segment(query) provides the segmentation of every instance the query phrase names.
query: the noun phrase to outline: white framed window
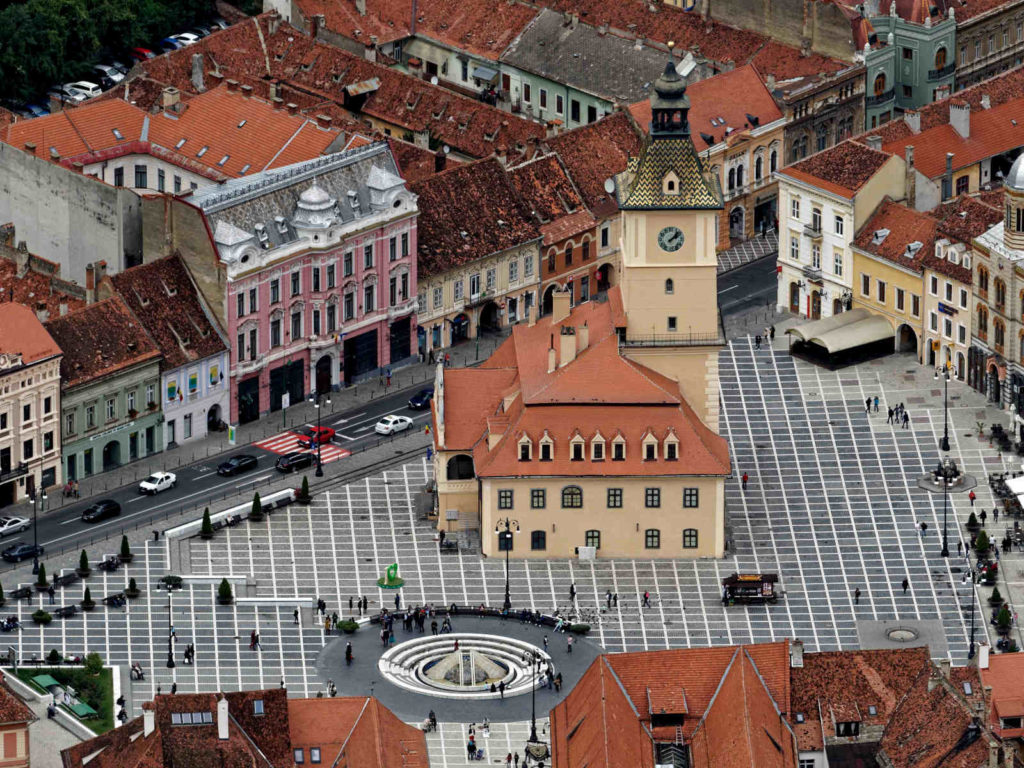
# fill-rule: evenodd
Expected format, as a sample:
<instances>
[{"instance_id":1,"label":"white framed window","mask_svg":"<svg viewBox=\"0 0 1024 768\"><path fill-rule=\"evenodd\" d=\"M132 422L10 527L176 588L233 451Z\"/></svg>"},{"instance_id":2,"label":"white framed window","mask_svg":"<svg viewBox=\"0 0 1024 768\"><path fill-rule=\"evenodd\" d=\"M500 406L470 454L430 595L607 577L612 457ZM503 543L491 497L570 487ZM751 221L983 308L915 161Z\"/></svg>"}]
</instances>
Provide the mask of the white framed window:
<instances>
[{"instance_id":1,"label":"white framed window","mask_svg":"<svg viewBox=\"0 0 1024 768\"><path fill-rule=\"evenodd\" d=\"M800 200L797 198L792 198L791 201L791 217L794 218L799 219L800 215Z\"/></svg>"},{"instance_id":2,"label":"white framed window","mask_svg":"<svg viewBox=\"0 0 1024 768\"><path fill-rule=\"evenodd\" d=\"M938 281L937 276L933 275L930 278L930 284L929 289L932 296L938 296Z\"/></svg>"},{"instance_id":3,"label":"white framed window","mask_svg":"<svg viewBox=\"0 0 1024 768\"><path fill-rule=\"evenodd\" d=\"M870 276L862 273L861 278L861 289L862 295L866 297L870 295Z\"/></svg>"},{"instance_id":4,"label":"white framed window","mask_svg":"<svg viewBox=\"0 0 1024 768\"><path fill-rule=\"evenodd\" d=\"M833 270L835 275L841 277L843 274L844 254L842 250L835 249L834 252L834 265Z\"/></svg>"},{"instance_id":5,"label":"white framed window","mask_svg":"<svg viewBox=\"0 0 1024 768\"><path fill-rule=\"evenodd\" d=\"M509 262L509 282L514 283L518 281L519 264L518 260L513 260Z\"/></svg>"},{"instance_id":6,"label":"white framed window","mask_svg":"<svg viewBox=\"0 0 1024 768\"><path fill-rule=\"evenodd\" d=\"M106 399L106 418L108 421L117 418L116 398L111 397Z\"/></svg>"},{"instance_id":7,"label":"white framed window","mask_svg":"<svg viewBox=\"0 0 1024 768\"><path fill-rule=\"evenodd\" d=\"M879 303L886 304L886 289L887 285L885 281L877 280L877 299Z\"/></svg>"},{"instance_id":8,"label":"white framed window","mask_svg":"<svg viewBox=\"0 0 1024 768\"><path fill-rule=\"evenodd\" d=\"M487 270L486 275L486 290L490 291L494 290L496 283L496 269L492 268Z\"/></svg>"},{"instance_id":9,"label":"white framed window","mask_svg":"<svg viewBox=\"0 0 1024 768\"><path fill-rule=\"evenodd\" d=\"M951 282L947 281L945 283L945 301L952 303L953 299L953 287Z\"/></svg>"},{"instance_id":10,"label":"white framed window","mask_svg":"<svg viewBox=\"0 0 1024 768\"><path fill-rule=\"evenodd\" d=\"M952 338L953 328L953 324L951 318L944 318L943 334L945 338Z\"/></svg>"},{"instance_id":11,"label":"white framed window","mask_svg":"<svg viewBox=\"0 0 1024 768\"><path fill-rule=\"evenodd\" d=\"M791 236L790 241L790 256L791 260L795 261L799 261L800 255L799 238L796 236Z\"/></svg>"},{"instance_id":12,"label":"white framed window","mask_svg":"<svg viewBox=\"0 0 1024 768\"><path fill-rule=\"evenodd\" d=\"M813 243L811 249L811 259L812 267L820 269L821 265L821 246L817 243Z\"/></svg>"},{"instance_id":13,"label":"white framed window","mask_svg":"<svg viewBox=\"0 0 1024 768\"><path fill-rule=\"evenodd\" d=\"M962 345L966 345L967 341L966 336L966 328L963 324L958 324L957 328L958 332L958 342Z\"/></svg>"},{"instance_id":14,"label":"white framed window","mask_svg":"<svg viewBox=\"0 0 1024 768\"><path fill-rule=\"evenodd\" d=\"M523 271L525 277L531 277L534 272L534 263L533 256L528 254L529 255L524 256L524 267Z\"/></svg>"},{"instance_id":15,"label":"white framed window","mask_svg":"<svg viewBox=\"0 0 1024 768\"><path fill-rule=\"evenodd\" d=\"M905 291L900 288L895 288L895 302L897 311L904 311L905 305Z\"/></svg>"},{"instance_id":16,"label":"white framed window","mask_svg":"<svg viewBox=\"0 0 1024 768\"><path fill-rule=\"evenodd\" d=\"M443 299L443 287L435 287L432 292L433 298L433 308L436 309L441 307Z\"/></svg>"},{"instance_id":17,"label":"white framed window","mask_svg":"<svg viewBox=\"0 0 1024 768\"><path fill-rule=\"evenodd\" d=\"M835 215L834 220L834 228L835 234L840 235L844 234L844 218L839 215Z\"/></svg>"},{"instance_id":18,"label":"white framed window","mask_svg":"<svg viewBox=\"0 0 1024 768\"><path fill-rule=\"evenodd\" d=\"M959 304L960 308L967 309L968 295L967 290L961 287L959 294Z\"/></svg>"},{"instance_id":19,"label":"white framed window","mask_svg":"<svg viewBox=\"0 0 1024 768\"><path fill-rule=\"evenodd\" d=\"M464 281L461 279L459 279L454 282L454 298L456 302L461 301L464 296Z\"/></svg>"},{"instance_id":20,"label":"white framed window","mask_svg":"<svg viewBox=\"0 0 1024 768\"><path fill-rule=\"evenodd\" d=\"M938 318L936 313L933 311L929 313L929 325L930 329L934 332L938 332Z\"/></svg>"}]
</instances>

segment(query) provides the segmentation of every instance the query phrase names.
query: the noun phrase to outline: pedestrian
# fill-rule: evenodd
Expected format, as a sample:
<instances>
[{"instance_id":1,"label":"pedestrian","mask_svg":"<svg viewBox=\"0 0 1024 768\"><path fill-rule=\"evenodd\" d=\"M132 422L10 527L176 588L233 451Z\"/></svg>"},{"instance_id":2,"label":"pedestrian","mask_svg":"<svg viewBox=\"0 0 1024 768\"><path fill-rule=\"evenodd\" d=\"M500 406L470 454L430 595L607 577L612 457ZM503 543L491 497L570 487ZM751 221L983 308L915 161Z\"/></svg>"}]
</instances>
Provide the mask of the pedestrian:
<instances>
[{"instance_id":1,"label":"pedestrian","mask_svg":"<svg viewBox=\"0 0 1024 768\"><path fill-rule=\"evenodd\" d=\"M958 556L962 555L963 541L958 539L957 544L957 548Z\"/></svg>"},{"instance_id":2,"label":"pedestrian","mask_svg":"<svg viewBox=\"0 0 1024 768\"><path fill-rule=\"evenodd\" d=\"M451 363L450 353L445 353L444 360L444 366L446 367L450 367Z\"/></svg>"},{"instance_id":3,"label":"pedestrian","mask_svg":"<svg viewBox=\"0 0 1024 768\"><path fill-rule=\"evenodd\" d=\"M998 523L999 513L998 507L997 507L993 509L993 517L994 523Z\"/></svg>"},{"instance_id":4,"label":"pedestrian","mask_svg":"<svg viewBox=\"0 0 1024 768\"><path fill-rule=\"evenodd\" d=\"M472 737L467 743L467 757L471 762L474 758L476 750L474 740L473 742Z\"/></svg>"},{"instance_id":5,"label":"pedestrian","mask_svg":"<svg viewBox=\"0 0 1024 768\"><path fill-rule=\"evenodd\" d=\"M574 582L570 584L569 592L569 596L570 602L574 602L576 597L576 590Z\"/></svg>"},{"instance_id":6,"label":"pedestrian","mask_svg":"<svg viewBox=\"0 0 1024 768\"><path fill-rule=\"evenodd\" d=\"M386 371L386 388L390 388L391 384L392 372L389 366Z\"/></svg>"},{"instance_id":7,"label":"pedestrian","mask_svg":"<svg viewBox=\"0 0 1024 768\"><path fill-rule=\"evenodd\" d=\"M874 412L878 412L879 410L879 397L876 395L873 402L874 408Z\"/></svg>"},{"instance_id":8,"label":"pedestrian","mask_svg":"<svg viewBox=\"0 0 1024 768\"><path fill-rule=\"evenodd\" d=\"M256 638L256 633L254 629L250 635L250 642L249 647L251 651L255 648Z\"/></svg>"},{"instance_id":9,"label":"pedestrian","mask_svg":"<svg viewBox=\"0 0 1024 768\"><path fill-rule=\"evenodd\" d=\"M394 601L395 605L395 609L397 612L400 608L400 594L396 593Z\"/></svg>"},{"instance_id":10,"label":"pedestrian","mask_svg":"<svg viewBox=\"0 0 1024 768\"><path fill-rule=\"evenodd\" d=\"M613 593L613 607L617 608L618 602L618 597L617 593Z\"/></svg>"},{"instance_id":11,"label":"pedestrian","mask_svg":"<svg viewBox=\"0 0 1024 768\"><path fill-rule=\"evenodd\" d=\"M894 417L895 413L894 408L888 407L887 425L894 423Z\"/></svg>"},{"instance_id":12,"label":"pedestrian","mask_svg":"<svg viewBox=\"0 0 1024 768\"><path fill-rule=\"evenodd\" d=\"M446 532L444 530L440 530L438 535L439 543L439 549L443 549L446 536Z\"/></svg>"},{"instance_id":13,"label":"pedestrian","mask_svg":"<svg viewBox=\"0 0 1024 768\"><path fill-rule=\"evenodd\" d=\"M513 760L514 764L514 768L518 768L520 759L518 752L517 751L514 755Z\"/></svg>"},{"instance_id":14,"label":"pedestrian","mask_svg":"<svg viewBox=\"0 0 1024 768\"><path fill-rule=\"evenodd\" d=\"M982 510L979 516L979 518L983 527L984 527L985 524L987 519L987 512L984 510Z\"/></svg>"},{"instance_id":15,"label":"pedestrian","mask_svg":"<svg viewBox=\"0 0 1024 768\"><path fill-rule=\"evenodd\" d=\"M548 639L547 635L544 635L543 639L543 643L545 652L547 652L548 648Z\"/></svg>"},{"instance_id":16,"label":"pedestrian","mask_svg":"<svg viewBox=\"0 0 1024 768\"><path fill-rule=\"evenodd\" d=\"M438 623L436 620L432 620L431 625L432 635L438 635Z\"/></svg>"},{"instance_id":17,"label":"pedestrian","mask_svg":"<svg viewBox=\"0 0 1024 768\"><path fill-rule=\"evenodd\" d=\"M54 584L50 584L47 590L49 597L50 605L54 604L55 598L55 589L53 585Z\"/></svg>"},{"instance_id":18,"label":"pedestrian","mask_svg":"<svg viewBox=\"0 0 1024 768\"><path fill-rule=\"evenodd\" d=\"M903 595L904 593L905 595L909 587L909 582L907 578L905 577L902 582Z\"/></svg>"},{"instance_id":19,"label":"pedestrian","mask_svg":"<svg viewBox=\"0 0 1024 768\"><path fill-rule=\"evenodd\" d=\"M156 695L161 695L161 685L158 684L156 690Z\"/></svg>"},{"instance_id":20,"label":"pedestrian","mask_svg":"<svg viewBox=\"0 0 1024 768\"><path fill-rule=\"evenodd\" d=\"M609 589L606 593L606 601L607 609L611 610L612 600L612 594L610 590Z\"/></svg>"},{"instance_id":21,"label":"pedestrian","mask_svg":"<svg viewBox=\"0 0 1024 768\"><path fill-rule=\"evenodd\" d=\"M512 753L508 753L506 759L506 764L507 768L511 768L513 757Z\"/></svg>"},{"instance_id":22,"label":"pedestrian","mask_svg":"<svg viewBox=\"0 0 1024 768\"><path fill-rule=\"evenodd\" d=\"M458 651L459 649L459 640L455 638L454 643L454 651Z\"/></svg>"},{"instance_id":23,"label":"pedestrian","mask_svg":"<svg viewBox=\"0 0 1024 768\"><path fill-rule=\"evenodd\" d=\"M854 594L855 601L855 605L859 605L859 601L861 594L860 588L856 588Z\"/></svg>"},{"instance_id":24,"label":"pedestrian","mask_svg":"<svg viewBox=\"0 0 1024 768\"><path fill-rule=\"evenodd\" d=\"M260 634L257 630L254 634L255 636L255 648L260 651L262 651L261 638Z\"/></svg>"},{"instance_id":25,"label":"pedestrian","mask_svg":"<svg viewBox=\"0 0 1024 768\"><path fill-rule=\"evenodd\" d=\"M176 682L172 682L171 693L171 695L175 695L177 690L177 686Z\"/></svg>"},{"instance_id":26,"label":"pedestrian","mask_svg":"<svg viewBox=\"0 0 1024 768\"><path fill-rule=\"evenodd\" d=\"M498 685L498 689L500 696L502 700L504 699L505 683L503 678Z\"/></svg>"},{"instance_id":27,"label":"pedestrian","mask_svg":"<svg viewBox=\"0 0 1024 768\"><path fill-rule=\"evenodd\" d=\"M968 497L970 501L972 509L975 505L976 497L975 491L971 490Z\"/></svg>"},{"instance_id":28,"label":"pedestrian","mask_svg":"<svg viewBox=\"0 0 1024 768\"><path fill-rule=\"evenodd\" d=\"M571 634L567 638L567 653L571 655L573 648L573 638Z\"/></svg>"},{"instance_id":29,"label":"pedestrian","mask_svg":"<svg viewBox=\"0 0 1024 768\"><path fill-rule=\"evenodd\" d=\"M761 336L762 335L758 334L755 337L755 349L760 349L761 343Z\"/></svg>"},{"instance_id":30,"label":"pedestrian","mask_svg":"<svg viewBox=\"0 0 1024 768\"><path fill-rule=\"evenodd\" d=\"M866 412L870 414L871 408L871 399L870 397L865 400L866 406Z\"/></svg>"},{"instance_id":31,"label":"pedestrian","mask_svg":"<svg viewBox=\"0 0 1024 768\"><path fill-rule=\"evenodd\" d=\"M650 595L649 591L644 591L642 600L643 604L643 607L650 607Z\"/></svg>"},{"instance_id":32,"label":"pedestrian","mask_svg":"<svg viewBox=\"0 0 1024 768\"><path fill-rule=\"evenodd\" d=\"M351 596L350 595L348 602L349 606L350 614L353 613L354 603L353 597Z\"/></svg>"},{"instance_id":33,"label":"pedestrian","mask_svg":"<svg viewBox=\"0 0 1024 768\"><path fill-rule=\"evenodd\" d=\"M548 690L552 690L554 677L552 669L549 665L546 671L546 675L547 685Z\"/></svg>"},{"instance_id":34,"label":"pedestrian","mask_svg":"<svg viewBox=\"0 0 1024 768\"><path fill-rule=\"evenodd\" d=\"M347 642L346 646L345 655L346 664L351 665L353 658L353 652L351 642Z\"/></svg>"},{"instance_id":35,"label":"pedestrian","mask_svg":"<svg viewBox=\"0 0 1024 768\"><path fill-rule=\"evenodd\" d=\"M368 600L366 596L364 595L362 599L362 610L365 612L369 611L368 610Z\"/></svg>"},{"instance_id":36,"label":"pedestrian","mask_svg":"<svg viewBox=\"0 0 1024 768\"><path fill-rule=\"evenodd\" d=\"M904 429L909 429L910 418L908 414L904 408L902 415L902 425Z\"/></svg>"},{"instance_id":37,"label":"pedestrian","mask_svg":"<svg viewBox=\"0 0 1024 768\"><path fill-rule=\"evenodd\" d=\"M923 538L925 535L928 527L926 522L922 521L920 524L921 537Z\"/></svg>"},{"instance_id":38,"label":"pedestrian","mask_svg":"<svg viewBox=\"0 0 1024 768\"><path fill-rule=\"evenodd\" d=\"M325 636L329 635L331 630L331 622L329 617L324 619L324 628Z\"/></svg>"},{"instance_id":39,"label":"pedestrian","mask_svg":"<svg viewBox=\"0 0 1024 768\"><path fill-rule=\"evenodd\" d=\"M741 486L743 491L747 490L747 486L749 478L748 473L744 472L741 478Z\"/></svg>"},{"instance_id":40,"label":"pedestrian","mask_svg":"<svg viewBox=\"0 0 1024 768\"><path fill-rule=\"evenodd\" d=\"M293 615L294 625L298 625L299 623L299 611L297 607L295 610L294 608Z\"/></svg>"}]
</instances>

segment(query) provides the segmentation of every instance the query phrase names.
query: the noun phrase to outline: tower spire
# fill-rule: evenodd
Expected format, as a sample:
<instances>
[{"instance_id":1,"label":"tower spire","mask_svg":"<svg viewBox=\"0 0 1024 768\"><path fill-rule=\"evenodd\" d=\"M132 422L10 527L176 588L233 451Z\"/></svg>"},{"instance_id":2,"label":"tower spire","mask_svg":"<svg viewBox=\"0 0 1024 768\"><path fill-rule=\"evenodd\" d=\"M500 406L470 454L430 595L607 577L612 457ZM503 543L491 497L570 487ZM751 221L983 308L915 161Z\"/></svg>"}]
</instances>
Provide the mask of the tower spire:
<instances>
[{"instance_id":1,"label":"tower spire","mask_svg":"<svg viewBox=\"0 0 1024 768\"><path fill-rule=\"evenodd\" d=\"M688 117L689 101L686 91L686 83L677 71L672 51L676 45L671 40L668 44L669 55L664 71L654 83L654 94L651 98L652 118L650 133L652 139L669 136L677 137L689 135Z\"/></svg>"}]
</instances>

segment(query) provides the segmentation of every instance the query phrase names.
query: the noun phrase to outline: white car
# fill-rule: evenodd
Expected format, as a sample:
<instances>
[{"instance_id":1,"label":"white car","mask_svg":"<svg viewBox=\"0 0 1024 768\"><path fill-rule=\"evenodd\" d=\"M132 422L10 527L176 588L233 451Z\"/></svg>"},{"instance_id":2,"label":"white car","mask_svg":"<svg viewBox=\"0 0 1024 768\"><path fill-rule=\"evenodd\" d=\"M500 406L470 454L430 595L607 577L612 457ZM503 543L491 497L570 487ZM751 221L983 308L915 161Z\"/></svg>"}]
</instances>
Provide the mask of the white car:
<instances>
[{"instance_id":1,"label":"white car","mask_svg":"<svg viewBox=\"0 0 1024 768\"><path fill-rule=\"evenodd\" d=\"M197 43L200 39L199 35L189 32L185 32L172 37L186 47Z\"/></svg>"},{"instance_id":2,"label":"white car","mask_svg":"<svg viewBox=\"0 0 1024 768\"><path fill-rule=\"evenodd\" d=\"M77 90L85 94L86 98L90 98L98 96L102 94L102 88L97 84L87 81L75 81L67 85L71 88Z\"/></svg>"},{"instance_id":3,"label":"white car","mask_svg":"<svg viewBox=\"0 0 1024 768\"><path fill-rule=\"evenodd\" d=\"M412 427L413 423L412 419L406 416L393 415L389 415L382 418L375 426L375 430L376 434L389 435L403 431Z\"/></svg>"},{"instance_id":4,"label":"white car","mask_svg":"<svg viewBox=\"0 0 1024 768\"><path fill-rule=\"evenodd\" d=\"M175 487L176 483L176 474L168 472L156 472L148 477L140 483L139 489L140 493L147 494L155 494L167 489Z\"/></svg>"},{"instance_id":5,"label":"white car","mask_svg":"<svg viewBox=\"0 0 1024 768\"><path fill-rule=\"evenodd\" d=\"M15 517L0 517L0 536L5 536L13 533L26 531L29 527L30 522L27 518Z\"/></svg>"}]
</instances>

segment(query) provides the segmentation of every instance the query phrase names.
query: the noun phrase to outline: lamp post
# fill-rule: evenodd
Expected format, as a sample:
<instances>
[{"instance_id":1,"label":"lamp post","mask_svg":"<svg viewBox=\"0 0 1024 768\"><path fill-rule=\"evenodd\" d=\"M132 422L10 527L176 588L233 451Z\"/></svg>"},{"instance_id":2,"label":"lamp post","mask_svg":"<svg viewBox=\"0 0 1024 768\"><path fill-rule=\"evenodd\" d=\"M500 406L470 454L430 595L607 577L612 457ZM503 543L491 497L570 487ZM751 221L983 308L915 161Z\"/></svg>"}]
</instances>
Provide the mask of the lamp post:
<instances>
[{"instance_id":1,"label":"lamp post","mask_svg":"<svg viewBox=\"0 0 1024 768\"><path fill-rule=\"evenodd\" d=\"M530 659L533 671L533 676L531 684L531 729L528 743L534 743L538 742L536 726L535 691L541 663L541 657L539 651L535 650L531 650L526 652Z\"/></svg>"},{"instance_id":2,"label":"lamp post","mask_svg":"<svg viewBox=\"0 0 1024 768\"><path fill-rule=\"evenodd\" d=\"M318 390L310 396L310 402L313 404L316 411L317 421L316 444L317 452L317 465L315 473L315 477L323 477L321 448L322 444L321 435L321 397L325 398L325 405L331 405L330 394L322 395Z\"/></svg>"},{"instance_id":3,"label":"lamp post","mask_svg":"<svg viewBox=\"0 0 1024 768\"><path fill-rule=\"evenodd\" d=\"M948 364L944 364L939 368L937 368L934 375L934 379L937 380L942 376L944 383L944 433L940 443L940 449L944 452L948 453L950 449L948 429L948 384L950 380L950 372Z\"/></svg>"},{"instance_id":4,"label":"lamp post","mask_svg":"<svg viewBox=\"0 0 1024 768\"><path fill-rule=\"evenodd\" d=\"M515 526L516 534L520 531L518 522L507 517L502 520L498 520L495 528L495 532L499 538L499 542L503 544L506 555L505 562L505 594L503 608L507 611L511 609L509 574L509 552L511 551L513 535L512 526Z\"/></svg>"},{"instance_id":5,"label":"lamp post","mask_svg":"<svg viewBox=\"0 0 1024 768\"><path fill-rule=\"evenodd\" d=\"M968 657L969 660L974 658L976 652L975 639L975 611L974 604L975 600L973 576L968 567L968 571L964 577L965 584L970 578L970 592L971 612L970 635L970 639Z\"/></svg>"},{"instance_id":6,"label":"lamp post","mask_svg":"<svg viewBox=\"0 0 1024 768\"><path fill-rule=\"evenodd\" d=\"M41 506L45 508L45 504L47 497L45 490L38 490L32 494L33 510L34 557L32 575L38 575L40 567L38 553L38 511Z\"/></svg>"},{"instance_id":7,"label":"lamp post","mask_svg":"<svg viewBox=\"0 0 1024 768\"><path fill-rule=\"evenodd\" d=\"M174 644L173 629L172 606L172 587L168 583L166 587L168 595L168 655L166 665L168 669L173 669L177 666L174 657L173 642Z\"/></svg>"}]
</instances>

